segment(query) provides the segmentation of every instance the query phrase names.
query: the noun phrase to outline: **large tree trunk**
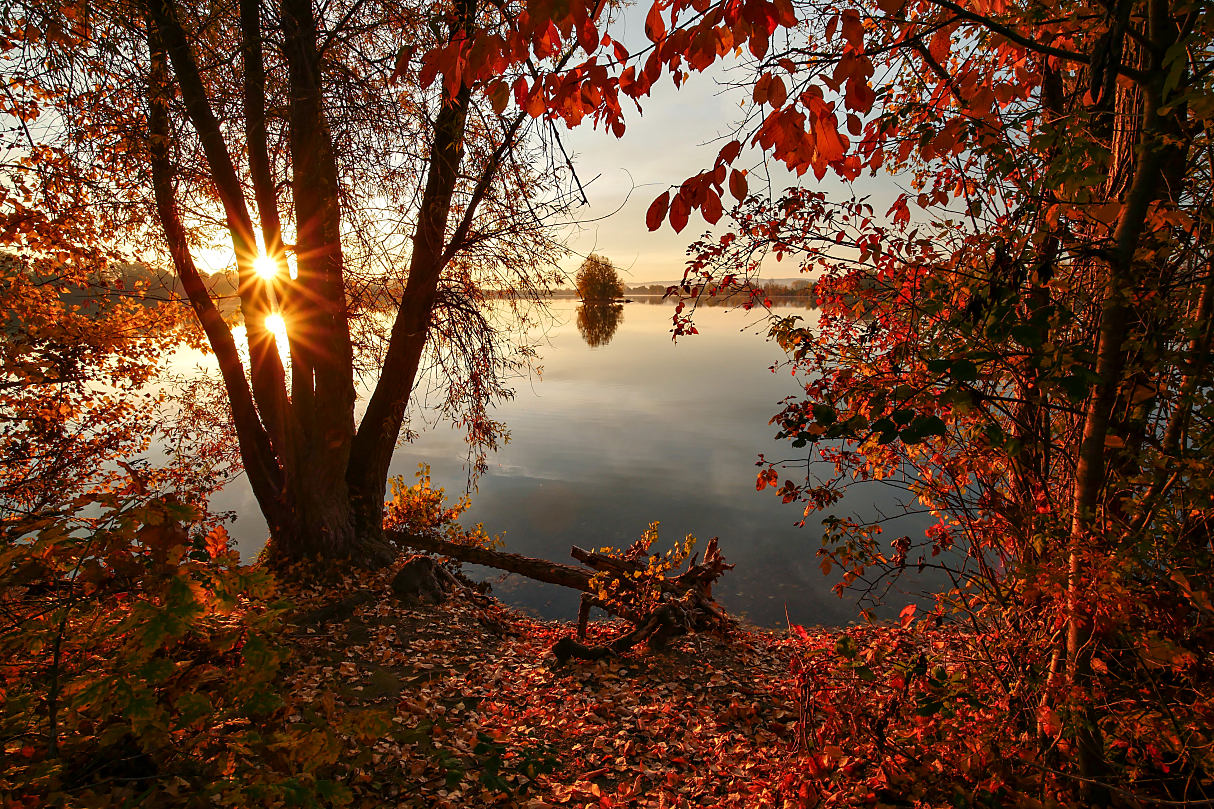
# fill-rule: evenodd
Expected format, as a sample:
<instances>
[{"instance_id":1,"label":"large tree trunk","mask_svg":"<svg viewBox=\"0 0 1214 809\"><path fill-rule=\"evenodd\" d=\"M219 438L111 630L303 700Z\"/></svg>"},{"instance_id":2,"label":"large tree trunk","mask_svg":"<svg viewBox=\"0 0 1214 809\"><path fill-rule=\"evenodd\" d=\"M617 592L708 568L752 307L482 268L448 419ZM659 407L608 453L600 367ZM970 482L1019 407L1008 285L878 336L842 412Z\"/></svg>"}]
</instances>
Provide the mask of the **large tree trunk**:
<instances>
[{"instance_id":1,"label":"large tree trunk","mask_svg":"<svg viewBox=\"0 0 1214 809\"><path fill-rule=\"evenodd\" d=\"M388 470L425 349L441 272L469 235L473 217L526 115L521 111L462 202L462 218L452 226L451 214L457 186L463 181L463 148L471 91L469 83L443 81L412 248L408 280L377 384L360 427L356 430L353 350L345 290L340 177L333 137L326 114L324 68L312 0L281 0L273 27L281 31L287 101L282 112L268 109L261 17L272 12L264 0L239 0L242 112L251 201L228 144L233 129L215 114L230 107L212 103L210 84L193 52L191 9L175 0L143 0L152 49L153 115L149 119L158 210L178 272L220 364L248 477L271 530L270 557L284 562L307 557L340 558L375 565L393 557L381 525ZM240 307L249 338L248 376L233 337L190 259L189 237L176 210L169 63L181 94L181 107L202 148L206 171L221 205L238 264ZM283 219L277 206L283 177L276 177L268 140L269 117L287 125L295 245L283 245ZM469 44L475 32L476 0L457 0L449 34L453 43ZM257 250L253 201L267 255L278 264L278 278L268 282L253 272ZM290 382L267 321L277 306L287 327L290 363ZM295 278L291 277L288 254L295 256Z\"/></svg>"}]
</instances>

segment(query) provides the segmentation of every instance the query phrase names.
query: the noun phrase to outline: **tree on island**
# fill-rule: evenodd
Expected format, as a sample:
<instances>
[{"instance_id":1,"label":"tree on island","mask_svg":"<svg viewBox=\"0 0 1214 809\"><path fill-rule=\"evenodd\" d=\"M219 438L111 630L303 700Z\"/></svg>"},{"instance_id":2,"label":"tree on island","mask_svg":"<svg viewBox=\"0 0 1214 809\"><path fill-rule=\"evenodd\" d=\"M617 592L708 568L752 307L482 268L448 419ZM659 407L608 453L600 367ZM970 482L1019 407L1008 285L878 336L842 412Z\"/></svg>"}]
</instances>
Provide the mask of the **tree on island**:
<instances>
[{"instance_id":1,"label":"tree on island","mask_svg":"<svg viewBox=\"0 0 1214 809\"><path fill-rule=\"evenodd\" d=\"M580 299L589 302L598 302L611 301L619 298L623 295L625 287L616 269L610 260L600 255L591 253L584 261L576 274L576 288Z\"/></svg>"}]
</instances>

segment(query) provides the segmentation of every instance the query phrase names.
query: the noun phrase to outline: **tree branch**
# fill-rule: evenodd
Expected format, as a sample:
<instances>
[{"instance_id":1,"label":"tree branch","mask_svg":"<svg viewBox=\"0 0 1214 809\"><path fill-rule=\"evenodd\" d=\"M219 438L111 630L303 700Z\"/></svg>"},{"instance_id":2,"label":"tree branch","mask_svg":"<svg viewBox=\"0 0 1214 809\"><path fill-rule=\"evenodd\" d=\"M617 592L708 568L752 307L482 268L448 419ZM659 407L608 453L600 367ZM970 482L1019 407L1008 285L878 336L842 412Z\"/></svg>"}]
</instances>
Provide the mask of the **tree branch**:
<instances>
[{"instance_id":1,"label":"tree branch","mask_svg":"<svg viewBox=\"0 0 1214 809\"><path fill-rule=\"evenodd\" d=\"M273 335L265 326L265 320L271 310L268 292L253 270L252 264L257 252L251 219L244 201L243 190L224 141L222 131L213 112L187 38L170 0L149 0L147 8L151 22L173 66L188 115L202 144L210 174L224 208L229 231L237 259L241 308L248 336L254 397L263 418L271 427L271 434L279 431L285 407L285 375Z\"/></svg>"},{"instance_id":2,"label":"tree branch","mask_svg":"<svg viewBox=\"0 0 1214 809\"><path fill-rule=\"evenodd\" d=\"M248 469L250 482L267 518L273 521L280 510L278 505L282 484L281 469L276 465L269 437L260 421L232 333L211 298L189 252L187 236L178 212L173 185L174 167L169 153L170 133L167 106L168 73L164 51L154 26L148 26L148 35L151 60L148 121L150 162L157 212L165 233L174 266L217 359L231 406L242 456Z\"/></svg>"}]
</instances>

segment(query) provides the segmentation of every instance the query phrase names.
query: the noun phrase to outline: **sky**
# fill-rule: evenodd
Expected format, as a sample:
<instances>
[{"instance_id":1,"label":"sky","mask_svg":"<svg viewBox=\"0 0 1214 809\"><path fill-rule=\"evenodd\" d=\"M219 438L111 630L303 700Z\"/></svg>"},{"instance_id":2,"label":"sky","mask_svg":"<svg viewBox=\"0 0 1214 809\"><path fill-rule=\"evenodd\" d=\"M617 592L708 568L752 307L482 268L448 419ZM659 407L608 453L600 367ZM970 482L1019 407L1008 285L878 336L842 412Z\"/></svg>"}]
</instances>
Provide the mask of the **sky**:
<instances>
[{"instance_id":1,"label":"sky","mask_svg":"<svg viewBox=\"0 0 1214 809\"><path fill-rule=\"evenodd\" d=\"M726 58L703 73L692 73L678 90L665 74L642 102L642 115L629 102L626 106L627 129L621 140L586 124L561 134L565 147L573 153L575 166L583 182L596 178L585 187L591 205L577 212L585 224L571 233L569 246L575 253L562 265L572 274L588 252L597 252L612 260L628 284L676 281L682 277L686 246L711 227L695 211L683 233L675 233L666 222L657 232L649 232L644 222L647 207L662 191L713 165L720 148L736 136L734 129L752 105L747 91L725 86L731 74L742 80L747 69ZM800 180L837 195L873 194L878 214L884 213L897 191L891 178L861 179L852 188L829 175L819 182L810 173ZM643 33L645 4L625 9L624 16L608 30L632 52L649 44ZM734 165L770 176L774 193L799 181L780 164L764 166L757 150L746 149ZM795 268L787 264L764 267L764 277L789 277L797 274ZM751 191L758 186L752 172ZM722 200L727 203L733 199L727 193Z\"/></svg>"},{"instance_id":2,"label":"sky","mask_svg":"<svg viewBox=\"0 0 1214 809\"><path fill-rule=\"evenodd\" d=\"M667 225L652 233L645 226L645 212L652 201L666 189L712 165L720 148L733 137L728 127L742 115L737 92L721 89L718 72L694 75L677 91L665 76L643 102L643 115L629 105L627 129L622 139L584 125L561 135L571 152L591 205L577 212L586 223L573 232L569 245L575 254L569 260L574 269L588 252L597 252L612 260L628 284L674 281L681 276L686 246L709 226L696 212L682 233L676 233Z\"/></svg>"}]
</instances>

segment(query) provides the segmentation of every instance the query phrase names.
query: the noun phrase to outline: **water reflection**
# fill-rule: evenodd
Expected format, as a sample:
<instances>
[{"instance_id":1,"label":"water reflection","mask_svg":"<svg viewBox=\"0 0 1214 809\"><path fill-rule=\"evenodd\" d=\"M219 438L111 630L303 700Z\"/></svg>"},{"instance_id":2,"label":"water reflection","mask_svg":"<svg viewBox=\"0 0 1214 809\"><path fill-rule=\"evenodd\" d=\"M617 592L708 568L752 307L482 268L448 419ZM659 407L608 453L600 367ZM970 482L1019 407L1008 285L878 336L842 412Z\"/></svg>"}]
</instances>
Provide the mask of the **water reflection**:
<instances>
[{"instance_id":1,"label":"water reflection","mask_svg":"<svg viewBox=\"0 0 1214 809\"><path fill-rule=\"evenodd\" d=\"M755 456L790 458L794 450L774 437L776 429L767 422L785 397L804 393L797 379L768 369L784 356L766 337L763 313L709 308L697 312L698 335L670 340L672 307L630 303L621 308L597 349L587 335L588 315L569 299L552 302L557 324L547 331L541 353L542 377L518 384L516 398L498 403L490 415L508 425L512 440L491 457L465 518L468 525L481 521L490 533L504 533L508 551L569 563L569 547L628 546L654 520L661 521L661 549L691 532L703 543L717 535L727 560L737 565L713 591L729 611L769 627L793 623L843 625L857 617L855 597L837 598L830 588L838 580L820 572L821 515L813 515L799 528L801 510L755 488ZM411 479L421 461L431 466L435 483L457 493L466 479L467 447L459 430L428 428L396 451L390 473ZM546 617L572 619L578 612L577 592L485 569L472 572L495 580L494 591L503 600ZM213 505L242 515L231 530L246 558L255 557L265 539L265 528L247 486L230 486ZM888 486L853 491L830 512L841 516L896 515L902 505ZM899 517L885 525L887 538L920 532L931 521L920 516ZM907 600L895 592L887 614L893 617ZM812 327L817 314L805 309L800 313Z\"/></svg>"},{"instance_id":2,"label":"water reflection","mask_svg":"<svg viewBox=\"0 0 1214 809\"><path fill-rule=\"evenodd\" d=\"M623 321L623 305L608 303L585 303L578 306L576 314L577 327L585 343L592 348L607 346Z\"/></svg>"}]
</instances>

